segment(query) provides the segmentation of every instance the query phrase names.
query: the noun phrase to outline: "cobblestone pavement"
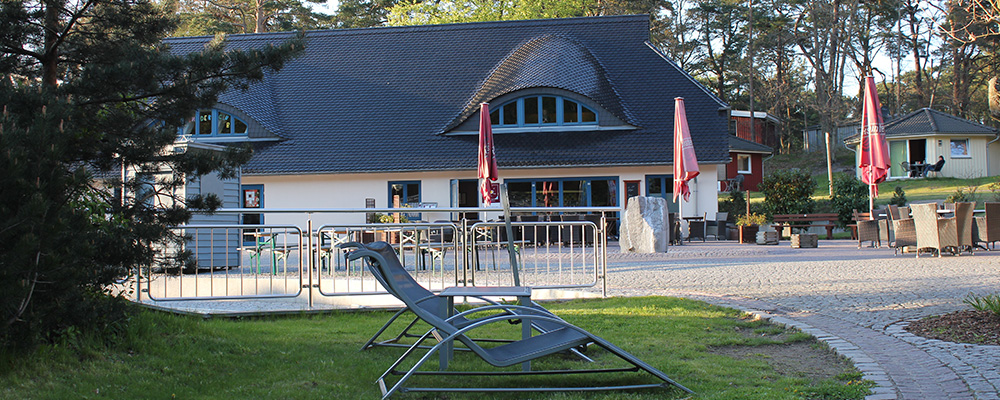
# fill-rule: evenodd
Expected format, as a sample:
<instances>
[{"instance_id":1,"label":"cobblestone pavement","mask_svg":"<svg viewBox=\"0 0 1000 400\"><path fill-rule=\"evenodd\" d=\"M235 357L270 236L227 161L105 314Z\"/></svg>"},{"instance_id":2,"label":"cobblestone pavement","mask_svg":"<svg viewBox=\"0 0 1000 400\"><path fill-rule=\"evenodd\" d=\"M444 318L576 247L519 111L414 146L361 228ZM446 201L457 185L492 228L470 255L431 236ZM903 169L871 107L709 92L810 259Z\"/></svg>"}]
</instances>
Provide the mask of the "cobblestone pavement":
<instances>
[{"instance_id":1,"label":"cobblestone pavement","mask_svg":"<svg viewBox=\"0 0 1000 400\"><path fill-rule=\"evenodd\" d=\"M698 242L670 248L666 254L619 254L615 243L609 246L609 295L667 294L694 298L755 312L778 322L796 326L822 339L839 352L851 358L867 377L880 385L868 399L999 399L1000 379L1000 346L967 345L926 339L907 333L904 328L908 321L968 308L961 300L970 293L987 294L1000 292L1000 252L978 252L972 255L915 258L912 254L894 255L891 249L857 248L856 241L820 241L818 249L791 249L787 240L776 246L747 245L730 242Z\"/></svg>"}]
</instances>

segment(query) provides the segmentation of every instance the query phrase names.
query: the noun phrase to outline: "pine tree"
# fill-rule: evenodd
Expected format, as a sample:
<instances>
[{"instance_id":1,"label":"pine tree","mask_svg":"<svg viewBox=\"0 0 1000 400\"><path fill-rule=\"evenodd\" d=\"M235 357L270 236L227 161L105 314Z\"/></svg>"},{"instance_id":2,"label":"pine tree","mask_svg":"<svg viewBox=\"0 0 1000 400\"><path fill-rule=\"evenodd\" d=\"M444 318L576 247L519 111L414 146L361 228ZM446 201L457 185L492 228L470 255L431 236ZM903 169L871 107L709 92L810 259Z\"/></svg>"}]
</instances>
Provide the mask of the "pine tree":
<instances>
[{"instance_id":1,"label":"pine tree","mask_svg":"<svg viewBox=\"0 0 1000 400\"><path fill-rule=\"evenodd\" d=\"M178 127L201 107L211 107L221 91L262 79L265 70L275 70L304 47L301 37L279 46L240 52L226 51L224 38L219 38L197 54L173 54L161 40L175 28L175 19L151 0L13 0L0 3L0 102L3 106L0 122L0 222L0 347L23 347L71 328L119 326L119 302L109 301L108 285L154 262L154 245L177 239L167 227L185 222L189 216L186 200L202 208L219 204L216 198L179 199L172 208L155 208L113 189L120 188L131 194L147 183L119 174L123 167L150 170L166 167L190 177L215 171L230 175L249 157L249 149L235 147L223 156L166 153L162 150L174 141ZM156 188L167 194L185 182L170 177L159 179Z\"/></svg>"}]
</instances>

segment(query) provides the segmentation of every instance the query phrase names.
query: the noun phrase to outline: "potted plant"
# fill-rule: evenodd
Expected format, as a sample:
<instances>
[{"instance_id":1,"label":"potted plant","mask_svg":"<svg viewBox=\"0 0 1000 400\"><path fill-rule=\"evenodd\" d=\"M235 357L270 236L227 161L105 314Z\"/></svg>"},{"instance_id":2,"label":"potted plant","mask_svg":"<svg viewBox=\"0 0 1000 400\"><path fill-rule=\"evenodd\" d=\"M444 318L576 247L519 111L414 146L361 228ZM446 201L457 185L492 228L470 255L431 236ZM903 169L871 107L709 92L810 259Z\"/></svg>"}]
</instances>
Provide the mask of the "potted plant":
<instances>
[{"instance_id":1,"label":"potted plant","mask_svg":"<svg viewBox=\"0 0 1000 400\"><path fill-rule=\"evenodd\" d=\"M736 224L739 229L739 237L740 243L756 243L756 236L760 225L766 224L766 216L758 213L748 213L737 218Z\"/></svg>"}]
</instances>

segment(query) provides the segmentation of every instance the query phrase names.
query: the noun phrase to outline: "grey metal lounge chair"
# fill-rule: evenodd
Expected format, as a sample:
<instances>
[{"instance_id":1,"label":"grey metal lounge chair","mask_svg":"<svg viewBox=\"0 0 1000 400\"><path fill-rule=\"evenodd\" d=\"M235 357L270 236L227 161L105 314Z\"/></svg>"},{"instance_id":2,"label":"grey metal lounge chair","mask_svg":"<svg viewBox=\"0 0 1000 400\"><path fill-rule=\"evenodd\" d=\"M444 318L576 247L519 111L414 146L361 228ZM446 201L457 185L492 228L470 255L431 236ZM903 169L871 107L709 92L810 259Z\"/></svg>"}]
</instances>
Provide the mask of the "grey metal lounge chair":
<instances>
[{"instance_id":1,"label":"grey metal lounge chair","mask_svg":"<svg viewBox=\"0 0 1000 400\"><path fill-rule=\"evenodd\" d=\"M662 388L672 385L690 393L694 393L672 380L660 371L614 345L543 310L530 306L496 305L485 306L444 318L426 305L430 298L420 297L420 292L411 286L415 283L399 265L398 260L382 247L367 245L348 254L349 260L366 259L368 267L384 277L387 290L401 300L419 318L433 327L419 338L377 381L382 391L384 399L397 392L466 392L581 391ZM640 371L645 371L662 382L657 383L601 386L544 388L530 387L489 388L437 387L406 387L407 381L415 375L436 375L459 376L463 375L510 376L593 373ZM578 347L589 343L597 345L632 365L633 367L554 371L530 370L530 361ZM471 331L487 325L517 320L533 324L545 322L559 328L489 348L484 348L468 336ZM446 368L447 353L457 340L482 360L495 367L505 367L521 364L525 366L525 371L419 371L422 366L435 355L442 359L441 369ZM396 370L432 335L439 338L439 342L433 346L405 372ZM475 312L515 310L469 321L466 317ZM389 375L401 375L400 379L387 389L386 379Z\"/></svg>"},{"instance_id":2,"label":"grey metal lounge chair","mask_svg":"<svg viewBox=\"0 0 1000 400\"><path fill-rule=\"evenodd\" d=\"M384 259L395 260L384 268L368 268L376 279L386 290L392 290L387 281L390 275L398 281L407 281L399 285L409 292L409 297L422 299L419 305L428 311L440 314L445 310L447 300L436 295L419 284L413 278L398 261L398 255L390 244L383 242L376 242L368 244L350 242L339 245L343 248L353 248L364 249L380 253ZM399 342L405 338L417 338L421 335L411 334L410 330L420 321L419 317L410 322L399 334L392 338L380 341L378 339L396 320L407 312L412 311L408 306L396 312L362 347L362 351L378 346L401 347L408 347L412 345ZM559 325L540 321L532 324L532 328L542 332L553 329L559 329ZM535 312L555 317L553 314L539 305L532 303L531 307L536 308ZM465 326L476 321L464 318L455 319L454 324L460 326ZM502 306L497 302L482 296L468 296L478 298L494 306ZM509 340L487 339L474 339L483 342L509 342ZM570 350L586 361L593 361L575 349ZM387 270L392 273L387 276L383 271ZM517 314L508 309L503 312ZM392 292L395 297L400 297Z\"/></svg>"}]
</instances>

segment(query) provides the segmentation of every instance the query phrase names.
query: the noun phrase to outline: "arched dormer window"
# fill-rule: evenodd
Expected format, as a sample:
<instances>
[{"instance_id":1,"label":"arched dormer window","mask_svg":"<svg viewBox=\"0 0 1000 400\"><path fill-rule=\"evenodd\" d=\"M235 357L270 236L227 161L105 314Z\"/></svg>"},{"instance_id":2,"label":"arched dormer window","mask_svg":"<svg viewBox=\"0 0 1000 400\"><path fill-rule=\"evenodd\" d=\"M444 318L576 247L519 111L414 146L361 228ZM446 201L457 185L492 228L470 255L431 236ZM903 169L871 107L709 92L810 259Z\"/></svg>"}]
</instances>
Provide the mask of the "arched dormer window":
<instances>
[{"instance_id":1,"label":"arched dormer window","mask_svg":"<svg viewBox=\"0 0 1000 400\"><path fill-rule=\"evenodd\" d=\"M598 115L593 109L563 96L539 95L532 95L519 98L506 103L490 112L491 122L494 126L501 127L559 126L568 125L598 125Z\"/></svg>"},{"instance_id":2,"label":"arched dormer window","mask_svg":"<svg viewBox=\"0 0 1000 400\"><path fill-rule=\"evenodd\" d=\"M204 109L198 111L195 117L181 128L179 134L192 136L196 138L221 137L247 137L248 127L247 123L229 113L215 109Z\"/></svg>"}]
</instances>

